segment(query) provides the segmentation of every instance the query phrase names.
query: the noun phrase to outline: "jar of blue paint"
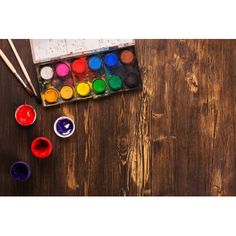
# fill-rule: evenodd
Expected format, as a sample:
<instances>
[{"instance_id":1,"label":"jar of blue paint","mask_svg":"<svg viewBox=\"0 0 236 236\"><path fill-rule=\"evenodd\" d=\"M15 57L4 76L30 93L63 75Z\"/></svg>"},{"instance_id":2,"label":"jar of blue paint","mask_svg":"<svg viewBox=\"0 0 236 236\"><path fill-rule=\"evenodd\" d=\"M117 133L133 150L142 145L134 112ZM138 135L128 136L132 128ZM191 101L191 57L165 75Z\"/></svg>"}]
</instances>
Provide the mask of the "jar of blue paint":
<instances>
[{"instance_id":1,"label":"jar of blue paint","mask_svg":"<svg viewBox=\"0 0 236 236\"><path fill-rule=\"evenodd\" d=\"M10 168L10 174L14 180L15 179L17 181L26 181L31 175L31 169L29 165L25 162L21 161L16 161L18 162L13 163Z\"/></svg>"},{"instance_id":2,"label":"jar of blue paint","mask_svg":"<svg viewBox=\"0 0 236 236\"><path fill-rule=\"evenodd\" d=\"M57 119L54 124L54 131L59 137L66 138L70 137L74 132L75 130L75 125L74 121L70 118L66 116L62 116Z\"/></svg>"},{"instance_id":3,"label":"jar of blue paint","mask_svg":"<svg viewBox=\"0 0 236 236\"><path fill-rule=\"evenodd\" d=\"M102 61L101 58L97 57L98 56L94 56L90 58L89 57L88 65L91 70L96 71L100 70L102 65Z\"/></svg>"},{"instance_id":4,"label":"jar of blue paint","mask_svg":"<svg viewBox=\"0 0 236 236\"><path fill-rule=\"evenodd\" d=\"M116 67L119 63L119 60L116 54L114 53L109 53L105 55L104 58L104 62L108 67L112 68Z\"/></svg>"}]
</instances>

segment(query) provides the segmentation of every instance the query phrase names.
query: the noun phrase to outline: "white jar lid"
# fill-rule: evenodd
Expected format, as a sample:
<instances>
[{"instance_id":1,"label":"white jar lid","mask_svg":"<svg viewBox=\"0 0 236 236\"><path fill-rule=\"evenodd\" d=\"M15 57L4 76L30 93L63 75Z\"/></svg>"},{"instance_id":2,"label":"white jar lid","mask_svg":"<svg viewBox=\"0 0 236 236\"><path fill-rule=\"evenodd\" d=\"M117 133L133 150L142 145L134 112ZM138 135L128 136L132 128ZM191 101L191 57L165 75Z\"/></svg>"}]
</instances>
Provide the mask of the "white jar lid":
<instances>
[{"instance_id":1,"label":"white jar lid","mask_svg":"<svg viewBox=\"0 0 236 236\"><path fill-rule=\"evenodd\" d=\"M49 80L53 78L54 72L53 70L50 66L46 66L44 67L40 70L40 74L41 78L45 80Z\"/></svg>"}]
</instances>

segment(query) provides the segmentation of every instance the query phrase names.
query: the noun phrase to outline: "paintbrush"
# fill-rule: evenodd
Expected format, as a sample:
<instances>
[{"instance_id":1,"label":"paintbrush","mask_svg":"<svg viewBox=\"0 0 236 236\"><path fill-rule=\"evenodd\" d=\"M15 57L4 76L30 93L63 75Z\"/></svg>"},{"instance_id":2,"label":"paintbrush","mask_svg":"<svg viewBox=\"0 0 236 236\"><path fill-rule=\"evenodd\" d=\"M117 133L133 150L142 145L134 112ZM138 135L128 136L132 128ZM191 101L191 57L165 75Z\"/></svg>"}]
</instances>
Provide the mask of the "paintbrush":
<instances>
[{"instance_id":1,"label":"paintbrush","mask_svg":"<svg viewBox=\"0 0 236 236\"><path fill-rule=\"evenodd\" d=\"M19 64L21 68L23 73L29 84L35 95L36 97L37 95L36 91L34 87L27 71L17 51L11 39L8 39L8 41L12 49Z\"/></svg>"},{"instance_id":2,"label":"paintbrush","mask_svg":"<svg viewBox=\"0 0 236 236\"><path fill-rule=\"evenodd\" d=\"M28 94L32 96L33 95L34 95L33 91L29 88L19 75L16 70L12 64L0 48L0 56L11 71L16 77L17 79L25 89L28 93Z\"/></svg>"}]
</instances>

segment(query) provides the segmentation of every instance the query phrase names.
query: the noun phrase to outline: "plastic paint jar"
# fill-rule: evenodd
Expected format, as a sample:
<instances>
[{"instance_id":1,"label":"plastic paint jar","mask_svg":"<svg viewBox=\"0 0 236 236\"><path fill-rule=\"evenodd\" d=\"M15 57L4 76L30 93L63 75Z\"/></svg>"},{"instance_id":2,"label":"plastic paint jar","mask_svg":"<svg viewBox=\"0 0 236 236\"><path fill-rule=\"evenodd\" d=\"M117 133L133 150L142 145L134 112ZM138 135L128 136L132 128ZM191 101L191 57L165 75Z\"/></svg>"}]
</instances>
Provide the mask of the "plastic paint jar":
<instances>
[{"instance_id":1,"label":"plastic paint jar","mask_svg":"<svg viewBox=\"0 0 236 236\"><path fill-rule=\"evenodd\" d=\"M57 102L57 101L59 97L59 92L54 88L50 88L46 90L44 94L44 99L45 97L46 102L51 103L53 103Z\"/></svg>"},{"instance_id":2,"label":"plastic paint jar","mask_svg":"<svg viewBox=\"0 0 236 236\"><path fill-rule=\"evenodd\" d=\"M91 70L96 71L100 70L102 65L102 61L101 58L97 57L98 56L94 56L90 58L89 57L88 65Z\"/></svg>"},{"instance_id":3,"label":"plastic paint jar","mask_svg":"<svg viewBox=\"0 0 236 236\"><path fill-rule=\"evenodd\" d=\"M95 93L97 94L101 94L105 92L106 90L106 84L104 80L100 79L95 79L93 82L92 86Z\"/></svg>"},{"instance_id":4,"label":"plastic paint jar","mask_svg":"<svg viewBox=\"0 0 236 236\"><path fill-rule=\"evenodd\" d=\"M57 119L54 124L54 131L59 137L63 138L67 138L71 136L74 133L75 129L75 125L74 121L70 118L65 116L62 116Z\"/></svg>"},{"instance_id":5,"label":"plastic paint jar","mask_svg":"<svg viewBox=\"0 0 236 236\"><path fill-rule=\"evenodd\" d=\"M22 125L23 126L29 126L33 124L35 122L36 118L36 113L35 109L31 106L27 104L23 104L16 109L15 114L15 118L18 124Z\"/></svg>"},{"instance_id":6,"label":"plastic paint jar","mask_svg":"<svg viewBox=\"0 0 236 236\"><path fill-rule=\"evenodd\" d=\"M65 100L71 100L69 99L73 98L74 94L74 91L72 87L65 85L67 86L63 86L60 91L61 98Z\"/></svg>"},{"instance_id":7,"label":"plastic paint jar","mask_svg":"<svg viewBox=\"0 0 236 236\"><path fill-rule=\"evenodd\" d=\"M69 74L70 70L69 66L65 63L59 63L58 65L57 63L56 70L56 74L60 77L65 77Z\"/></svg>"},{"instance_id":8,"label":"plastic paint jar","mask_svg":"<svg viewBox=\"0 0 236 236\"><path fill-rule=\"evenodd\" d=\"M14 180L15 179L17 181L24 181L28 179L31 175L31 169L29 165L25 162L21 161L16 161L18 162L13 163L10 168L10 174Z\"/></svg>"},{"instance_id":9,"label":"plastic paint jar","mask_svg":"<svg viewBox=\"0 0 236 236\"><path fill-rule=\"evenodd\" d=\"M105 55L104 60L105 64L109 67L115 67L118 63L119 61L117 55L114 53L109 53Z\"/></svg>"},{"instance_id":10,"label":"plastic paint jar","mask_svg":"<svg viewBox=\"0 0 236 236\"><path fill-rule=\"evenodd\" d=\"M82 82L78 84L76 88L76 90L79 95L83 97L87 96L91 93L90 92L91 89L89 84L85 82Z\"/></svg>"},{"instance_id":11,"label":"plastic paint jar","mask_svg":"<svg viewBox=\"0 0 236 236\"><path fill-rule=\"evenodd\" d=\"M129 64L133 62L134 58L134 54L129 50L123 50L120 55L120 59L122 63L127 64Z\"/></svg>"},{"instance_id":12,"label":"plastic paint jar","mask_svg":"<svg viewBox=\"0 0 236 236\"><path fill-rule=\"evenodd\" d=\"M122 88L123 83L120 77L121 76L114 75L108 80L108 84L111 89L115 91L116 91Z\"/></svg>"},{"instance_id":13,"label":"plastic paint jar","mask_svg":"<svg viewBox=\"0 0 236 236\"><path fill-rule=\"evenodd\" d=\"M42 79L47 80L51 80L53 77L54 73L53 69L49 66L47 66L43 67L40 71L40 75Z\"/></svg>"},{"instance_id":14,"label":"plastic paint jar","mask_svg":"<svg viewBox=\"0 0 236 236\"><path fill-rule=\"evenodd\" d=\"M124 78L124 82L126 85L127 86L130 88L134 88L138 86L139 84L138 76L134 73L130 73Z\"/></svg>"},{"instance_id":15,"label":"plastic paint jar","mask_svg":"<svg viewBox=\"0 0 236 236\"><path fill-rule=\"evenodd\" d=\"M43 159L49 157L52 151L52 144L50 140L44 137L39 137L35 139L34 139L31 145L31 151L32 153L35 157Z\"/></svg>"},{"instance_id":16,"label":"plastic paint jar","mask_svg":"<svg viewBox=\"0 0 236 236\"><path fill-rule=\"evenodd\" d=\"M78 59L74 61L73 61L72 65L72 69L75 73L80 74L84 73L86 71L86 67L87 67L85 62L83 60L79 59Z\"/></svg>"}]
</instances>

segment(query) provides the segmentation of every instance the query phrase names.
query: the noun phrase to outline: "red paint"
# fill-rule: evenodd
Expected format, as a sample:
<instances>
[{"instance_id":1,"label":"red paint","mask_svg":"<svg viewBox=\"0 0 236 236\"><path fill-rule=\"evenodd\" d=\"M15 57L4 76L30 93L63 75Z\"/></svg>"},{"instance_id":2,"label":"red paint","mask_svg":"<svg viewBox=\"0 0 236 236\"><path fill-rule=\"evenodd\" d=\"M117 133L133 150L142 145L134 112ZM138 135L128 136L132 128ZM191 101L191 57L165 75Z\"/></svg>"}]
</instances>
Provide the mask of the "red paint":
<instances>
[{"instance_id":1,"label":"red paint","mask_svg":"<svg viewBox=\"0 0 236 236\"><path fill-rule=\"evenodd\" d=\"M36 119L36 113L35 109L32 106L25 104L18 107L15 113L15 118L18 123L23 126L29 126L33 124Z\"/></svg>"},{"instance_id":2,"label":"red paint","mask_svg":"<svg viewBox=\"0 0 236 236\"><path fill-rule=\"evenodd\" d=\"M31 145L31 151L32 153L35 157L43 159L49 157L52 151L52 144L50 140L44 137L39 137L34 140L33 141Z\"/></svg>"},{"instance_id":3,"label":"red paint","mask_svg":"<svg viewBox=\"0 0 236 236\"><path fill-rule=\"evenodd\" d=\"M72 68L74 72L80 74L85 72L87 68L86 61L81 59L79 59L75 60L72 64Z\"/></svg>"}]
</instances>

